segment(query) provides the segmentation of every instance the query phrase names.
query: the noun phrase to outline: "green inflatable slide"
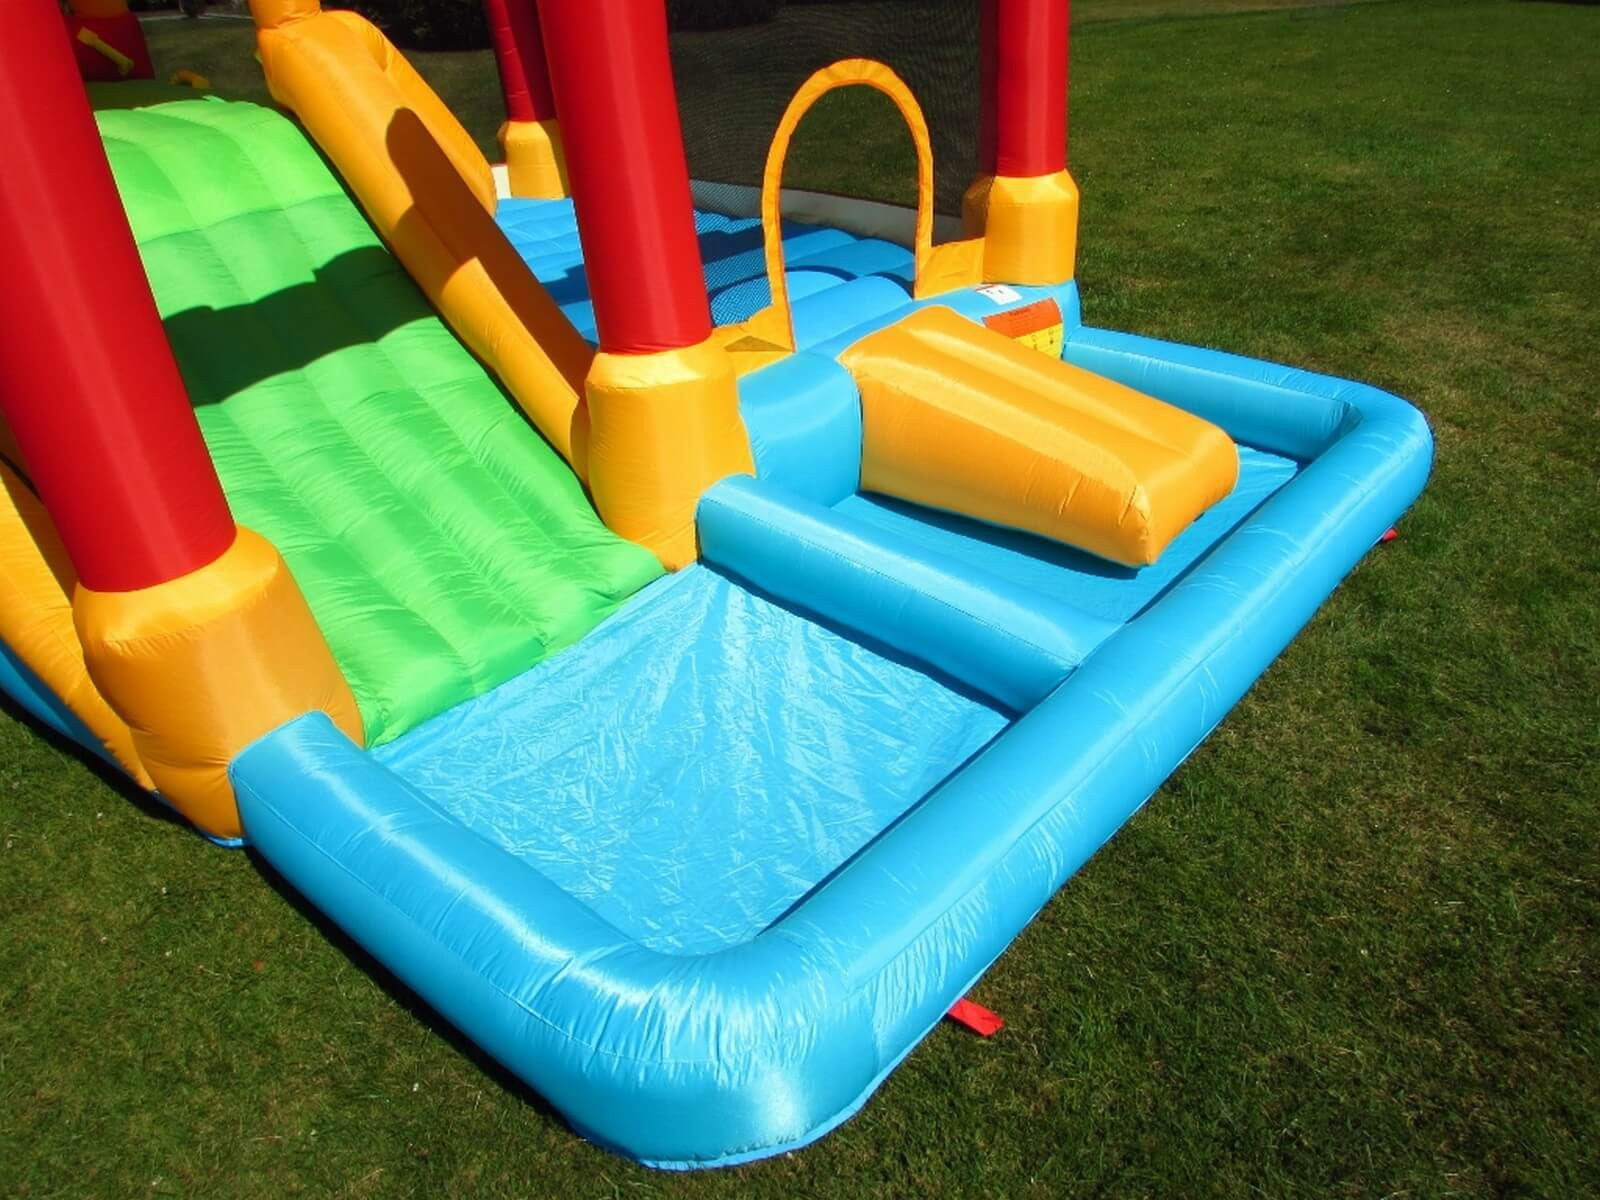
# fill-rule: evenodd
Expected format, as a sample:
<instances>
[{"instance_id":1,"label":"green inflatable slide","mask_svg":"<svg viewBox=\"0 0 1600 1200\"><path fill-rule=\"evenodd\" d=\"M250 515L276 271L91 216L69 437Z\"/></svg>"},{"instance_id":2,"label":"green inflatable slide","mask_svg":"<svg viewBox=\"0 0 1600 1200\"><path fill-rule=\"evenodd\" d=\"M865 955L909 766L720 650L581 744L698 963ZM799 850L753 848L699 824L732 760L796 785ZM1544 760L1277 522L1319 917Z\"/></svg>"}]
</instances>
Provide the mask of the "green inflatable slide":
<instances>
[{"instance_id":1,"label":"green inflatable slide","mask_svg":"<svg viewBox=\"0 0 1600 1200\"><path fill-rule=\"evenodd\" d=\"M496 686L575 641L661 570L651 553L610 533L598 520L576 477L439 319L299 129L269 109L245 103L190 99L98 112L104 143L165 327L236 519L276 543L300 585L357 699L370 745L385 743L427 718Z\"/></svg>"}]
</instances>

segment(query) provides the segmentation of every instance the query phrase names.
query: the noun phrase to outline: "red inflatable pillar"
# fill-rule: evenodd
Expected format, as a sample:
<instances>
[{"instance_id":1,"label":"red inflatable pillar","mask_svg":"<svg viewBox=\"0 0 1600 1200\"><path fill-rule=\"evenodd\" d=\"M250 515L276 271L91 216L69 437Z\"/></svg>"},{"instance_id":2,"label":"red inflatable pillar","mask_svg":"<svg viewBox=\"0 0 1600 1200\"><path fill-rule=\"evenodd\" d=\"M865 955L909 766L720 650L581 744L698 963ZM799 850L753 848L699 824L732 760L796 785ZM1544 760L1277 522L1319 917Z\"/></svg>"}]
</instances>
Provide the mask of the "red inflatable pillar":
<instances>
[{"instance_id":1,"label":"red inflatable pillar","mask_svg":"<svg viewBox=\"0 0 1600 1200\"><path fill-rule=\"evenodd\" d=\"M557 111L561 113L570 179L602 350L639 353L692 345L706 338L712 328L693 221L692 203L667 44L664 5L658 0L590 0L586 4L544 0L540 14Z\"/></svg>"},{"instance_id":2,"label":"red inflatable pillar","mask_svg":"<svg viewBox=\"0 0 1600 1200\"><path fill-rule=\"evenodd\" d=\"M561 137L534 0L484 0L508 117L499 132L499 141L506 159L512 195L533 198L557 198L567 195L566 172Z\"/></svg>"},{"instance_id":3,"label":"red inflatable pillar","mask_svg":"<svg viewBox=\"0 0 1600 1200\"><path fill-rule=\"evenodd\" d=\"M1029 177L1055 173L1066 167L1069 41L1069 0L982 0L982 108L981 166L984 174Z\"/></svg>"},{"instance_id":4,"label":"red inflatable pillar","mask_svg":"<svg viewBox=\"0 0 1600 1200\"><path fill-rule=\"evenodd\" d=\"M1066 170L1069 28L1069 0L982 0L980 44L980 176L966 196L965 212L969 233L985 235L985 276L995 282L1054 284L1072 279L1075 263L1078 193Z\"/></svg>"},{"instance_id":5,"label":"red inflatable pillar","mask_svg":"<svg viewBox=\"0 0 1600 1200\"><path fill-rule=\"evenodd\" d=\"M34 482L86 587L102 591L132 591L183 575L223 554L236 530L164 335L82 87L59 10L52 0L16 0L7 5L0 37L0 144L6 148L6 167L0 171L0 278L12 301L0 330L0 404Z\"/></svg>"},{"instance_id":6,"label":"red inflatable pillar","mask_svg":"<svg viewBox=\"0 0 1600 1200\"><path fill-rule=\"evenodd\" d=\"M539 13L553 93L561 117L568 171L601 346L585 385L591 420L589 481L598 509L610 528L649 547L671 568L695 559L694 509L703 490L725 475L753 470L731 363L713 335L669 57L664 0L543 0Z\"/></svg>"}]
</instances>

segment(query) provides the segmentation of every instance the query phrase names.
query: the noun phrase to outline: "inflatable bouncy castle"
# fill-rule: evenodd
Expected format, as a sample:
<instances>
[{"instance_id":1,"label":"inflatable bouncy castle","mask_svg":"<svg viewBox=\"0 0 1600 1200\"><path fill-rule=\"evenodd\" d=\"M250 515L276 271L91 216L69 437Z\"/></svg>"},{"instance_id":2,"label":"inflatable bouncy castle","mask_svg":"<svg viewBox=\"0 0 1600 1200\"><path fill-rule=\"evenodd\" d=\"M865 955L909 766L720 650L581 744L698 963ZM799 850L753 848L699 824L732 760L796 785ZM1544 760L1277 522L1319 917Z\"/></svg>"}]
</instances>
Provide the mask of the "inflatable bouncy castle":
<instances>
[{"instance_id":1,"label":"inflatable bouncy castle","mask_svg":"<svg viewBox=\"0 0 1600 1200\"><path fill-rule=\"evenodd\" d=\"M307 0L253 0L259 58L276 109L130 79L85 85L52 0L15 0L0 19L0 258L8 299L0 352L0 688L40 723L104 759L218 844L248 846L394 974L597 1143L657 1167L733 1164L805 1145L846 1119L957 1003L1030 919L1206 736L1424 487L1432 440L1416 409L1372 387L1083 324L1075 275L1079 195L1066 166L1068 0L975 0L942 8L970 26L970 114L894 54L916 37L891 4L855 6L806 47L783 22L738 35L775 97L708 105L674 86L674 55L717 55L722 34L669 39L661 0L489 0L507 116L494 166L402 55L363 18ZM893 105L914 152L914 208L783 186L788 148L813 106L861 88ZM895 34L843 42L870 16Z\"/></svg>"}]
</instances>

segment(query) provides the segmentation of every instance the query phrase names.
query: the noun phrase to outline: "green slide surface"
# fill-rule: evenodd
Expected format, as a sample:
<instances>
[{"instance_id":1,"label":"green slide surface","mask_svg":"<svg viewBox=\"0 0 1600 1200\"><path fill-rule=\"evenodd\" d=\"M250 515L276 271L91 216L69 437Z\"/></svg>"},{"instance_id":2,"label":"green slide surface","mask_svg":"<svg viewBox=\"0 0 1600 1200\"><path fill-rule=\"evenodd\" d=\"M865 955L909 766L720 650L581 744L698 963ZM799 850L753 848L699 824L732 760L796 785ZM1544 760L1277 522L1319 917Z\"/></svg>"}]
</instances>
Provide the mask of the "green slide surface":
<instances>
[{"instance_id":1,"label":"green slide surface","mask_svg":"<svg viewBox=\"0 0 1600 1200\"><path fill-rule=\"evenodd\" d=\"M259 106L208 98L97 112L102 137L172 346L236 519L274 541L291 568L358 700L370 746L388 741L424 719L503 682L576 640L661 570L653 556L603 527L573 474L438 318L300 131L282 116Z\"/></svg>"}]
</instances>

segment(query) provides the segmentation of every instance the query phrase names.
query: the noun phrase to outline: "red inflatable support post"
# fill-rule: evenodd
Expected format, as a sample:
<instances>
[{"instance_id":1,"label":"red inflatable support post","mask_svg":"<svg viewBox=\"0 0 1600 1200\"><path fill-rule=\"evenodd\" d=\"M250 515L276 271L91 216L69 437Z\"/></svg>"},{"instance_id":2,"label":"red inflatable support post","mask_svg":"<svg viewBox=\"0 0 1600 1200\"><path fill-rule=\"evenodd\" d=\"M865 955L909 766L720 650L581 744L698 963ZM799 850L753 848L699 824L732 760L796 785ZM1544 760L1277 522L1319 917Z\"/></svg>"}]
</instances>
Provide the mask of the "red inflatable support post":
<instances>
[{"instance_id":1,"label":"red inflatable support post","mask_svg":"<svg viewBox=\"0 0 1600 1200\"><path fill-rule=\"evenodd\" d=\"M625 354L648 353L696 345L711 335L711 320L694 226L691 194L668 51L665 6L658 0L543 0L539 13L552 87L561 122L567 167L602 351Z\"/></svg>"},{"instance_id":2,"label":"red inflatable support post","mask_svg":"<svg viewBox=\"0 0 1600 1200\"><path fill-rule=\"evenodd\" d=\"M555 118L556 114L534 0L486 0L486 13L493 41L508 119L512 121L542 121Z\"/></svg>"},{"instance_id":3,"label":"red inflatable support post","mask_svg":"<svg viewBox=\"0 0 1600 1200\"><path fill-rule=\"evenodd\" d=\"M6 167L0 171L0 279L10 299L0 331L0 407L84 585L98 591L130 591L178 577L218 557L234 540L235 526L173 360L83 90L58 7L50 0L14 0L6 5L0 36L0 144L6 148Z\"/></svg>"},{"instance_id":4,"label":"red inflatable support post","mask_svg":"<svg viewBox=\"0 0 1600 1200\"><path fill-rule=\"evenodd\" d=\"M1012 177L1037 177L1061 171L1066 165L1068 72L1070 15L1069 0L982 0L980 23L980 85L982 101L980 132L980 167L982 174Z\"/></svg>"},{"instance_id":5,"label":"red inflatable support post","mask_svg":"<svg viewBox=\"0 0 1600 1200\"><path fill-rule=\"evenodd\" d=\"M980 175L992 177L995 173L997 112L996 107L996 92L998 65L997 26L998 0L980 0L979 17L979 83L980 101L978 149Z\"/></svg>"}]
</instances>

